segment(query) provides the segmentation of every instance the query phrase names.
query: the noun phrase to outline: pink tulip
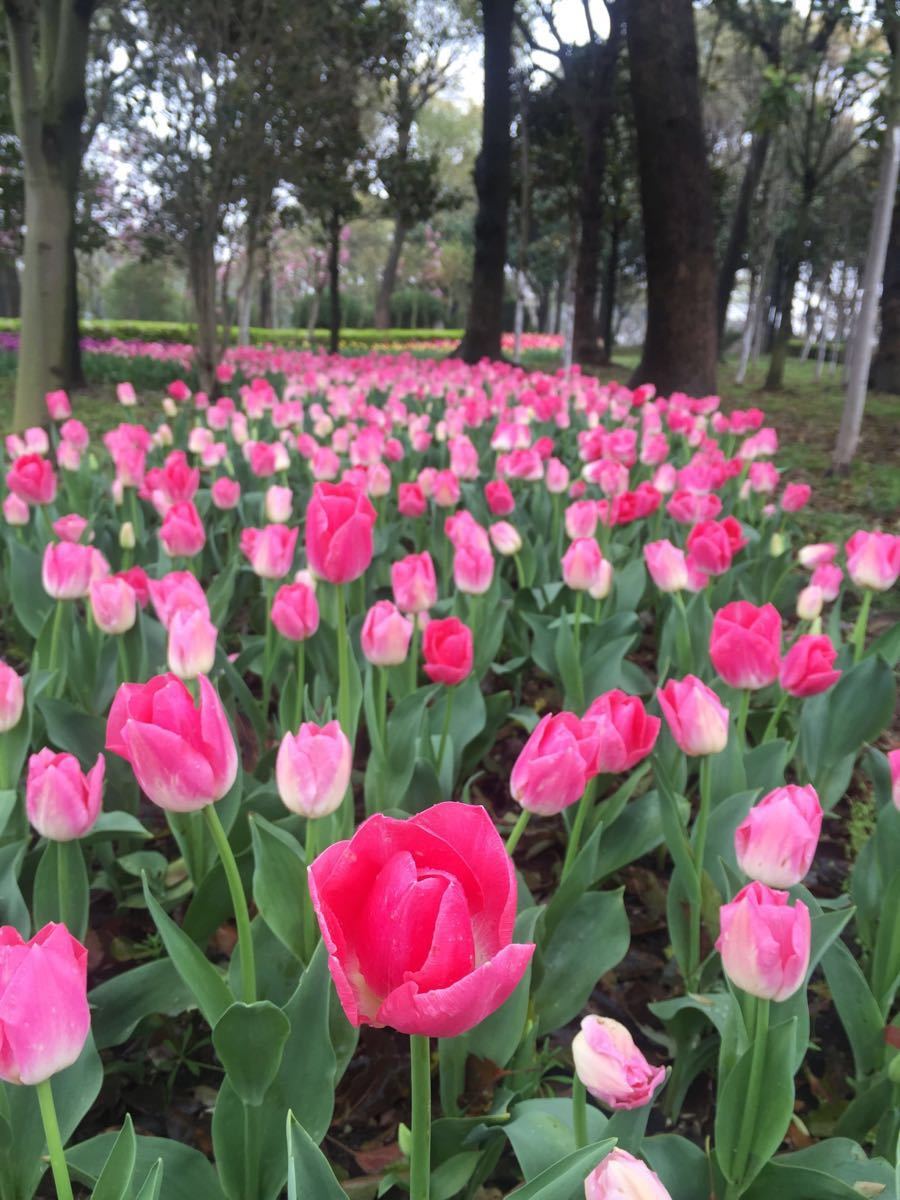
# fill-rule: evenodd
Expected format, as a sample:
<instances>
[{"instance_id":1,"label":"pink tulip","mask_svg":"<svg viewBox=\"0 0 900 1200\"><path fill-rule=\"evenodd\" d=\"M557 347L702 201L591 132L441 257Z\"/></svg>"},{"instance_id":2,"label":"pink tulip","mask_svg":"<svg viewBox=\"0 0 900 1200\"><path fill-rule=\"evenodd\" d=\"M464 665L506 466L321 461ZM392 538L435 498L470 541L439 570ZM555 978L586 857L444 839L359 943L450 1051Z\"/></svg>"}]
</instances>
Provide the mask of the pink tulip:
<instances>
[{"instance_id":1,"label":"pink tulip","mask_svg":"<svg viewBox=\"0 0 900 1200\"><path fill-rule=\"evenodd\" d=\"M24 526L28 524L30 517L30 510L28 504L13 492L9 492L4 499L2 506L4 519L10 526Z\"/></svg>"},{"instance_id":2,"label":"pink tulip","mask_svg":"<svg viewBox=\"0 0 900 1200\"><path fill-rule=\"evenodd\" d=\"M777 609L771 603L758 608L747 601L735 601L718 610L714 615L710 640L710 657L717 674L733 688L755 690L768 686L778 678L781 648L781 619Z\"/></svg>"},{"instance_id":3,"label":"pink tulip","mask_svg":"<svg viewBox=\"0 0 900 1200\"><path fill-rule=\"evenodd\" d=\"M268 522L285 524L291 519L293 494L290 487L272 484L265 493L265 514Z\"/></svg>"},{"instance_id":4,"label":"pink tulip","mask_svg":"<svg viewBox=\"0 0 900 1200\"><path fill-rule=\"evenodd\" d=\"M261 578L273 580L282 578L290 572L294 557L299 530L280 524L270 524L261 529L245 528L241 533L240 548L248 560L255 574Z\"/></svg>"},{"instance_id":5,"label":"pink tulip","mask_svg":"<svg viewBox=\"0 0 900 1200\"><path fill-rule=\"evenodd\" d=\"M118 576L109 576L92 580L90 587L90 601L92 614L97 627L103 632L110 635L121 635L134 626L137 612L137 602L134 589L126 580Z\"/></svg>"},{"instance_id":6,"label":"pink tulip","mask_svg":"<svg viewBox=\"0 0 900 1200\"><path fill-rule=\"evenodd\" d=\"M0 927L0 1079L12 1085L38 1085L73 1064L81 1054L90 1031L90 1013L87 1000L87 951L62 924L49 923L26 942L12 925Z\"/></svg>"},{"instance_id":7,"label":"pink tulip","mask_svg":"<svg viewBox=\"0 0 900 1200\"><path fill-rule=\"evenodd\" d=\"M94 552L91 547L75 543L47 543L45 548L42 565L42 581L45 592L54 599L63 600L82 598L88 594L95 565Z\"/></svg>"},{"instance_id":8,"label":"pink tulip","mask_svg":"<svg viewBox=\"0 0 900 1200\"><path fill-rule=\"evenodd\" d=\"M793 696L804 697L815 695L827 690L835 684L841 675L841 671L833 668L837 653L829 638L823 635L805 635L797 639L782 661L779 676L779 681L783 690Z\"/></svg>"},{"instance_id":9,"label":"pink tulip","mask_svg":"<svg viewBox=\"0 0 900 1200\"><path fill-rule=\"evenodd\" d=\"M395 666L406 660L413 631L413 622L405 617L391 601L384 600L378 602L368 610L361 631L360 639L363 652L367 660L377 666Z\"/></svg>"},{"instance_id":10,"label":"pink tulip","mask_svg":"<svg viewBox=\"0 0 900 1200\"><path fill-rule=\"evenodd\" d=\"M202 550L206 542L206 532L202 521L193 502L188 500L172 504L167 511L162 523L159 536L165 550L170 557L192 557Z\"/></svg>"},{"instance_id":11,"label":"pink tulip","mask_svg":"<svg viewBox=\"0 0 900 1200\"><path fill-rule=\"evenodd\" d=\"M47 747L29 758L26 786L26 808L28 820L39 835L53 841L66 842L83 837L92 829L100 813L106 762L102 754L98 755L95 765L85 774L75 756L65 753L56 753Z\"/></svg>"},{"instance_id":12,"label":"pink tulip","mask_svg":"<svg viewBox=\"0 0 900 1200\"><path fill-rule=\"evenodd\" d=\"M175 612L168 626L167 660L170 671L182 680L192 680L202 675L208 675L214 666L217 636L217 630L203 610L183 608Z\"/></svg>"},{"instance_id":13,"label":"pink tulip","mask_svg":"<svg viewBox=\"0 0 900 1200\"><path fill-rule=\"evenodd\" d=\"M855 585L880 591L889 590L896 582L900 573L900 536L878 531L857 531L846 543L848 573Z\"/></svg>"},{"instance_id":14,"label":"pink tulip","mask_svg":"<svg viewBox=\"0 0 900 1200\"><path fill-rule=\"evenodd\" d=\"M592 500L580 500L569 505L565 512L565 528L568 537L573 540L581 538L593 538L598 524L598 511L596 502Z\"/></svg>"},{"instance_id":15,"label":"pink tulip","mask_svg":"<svg viewBox=\"0 0 900 1200\"><path fill-rule=\"evenodd\" d=\"M679 681L670 679L657 693L661 709L674 739L684 753L690 756L703 756L719 753L728 744L729 712L713 691L692 674Z\"/></svg>"},{"instance_id":16,"label":"pink tulip","mask_svg":"<svg viewBox=\"0 0 900 1200\"><path fill-rule=\"evenodd\" d=\"M688 536L686 543L689 557L698 569L709 575L718 575L727 571L731 564L734 551L725 524L713 520L705 520L695 525Z\"/></svg>"},{"instance_id":17,"label":"pink tulip","mask_svg":"<svg viewBox=\"0 0 900 1200\"><path fill-rule=\"evenodd\" d=\"M815 568L810 579L810 584L819 588L824 601L831 602L835 600L840 592L843 580L843 570L835 564L822 563Z\"/></svg>"},{"instance_id":18,"label":"pink tulip","mask_svg":"<svg viewBox=\"0 0 900 1200\"><path fill-rule=\"evenodd\" d=\"M799 511L807 505L811 497L811 486L804 483L797 484L791 483L786 485L782 498L781 504L784 511L793 513Z\"/></svg>"},{"instance_id":19,"label":"pink tulip","mask_svg":"<svg viewBox=\"0 0 900 1200\"><path fill-rule=\"evenodd\" d=\"M117 383L116 390L117 398L120 404L124 407L134 407L137 403L137 398L135 390L133 386L129 381Z\"/></svg>"},{"instance_id":20,"label":"pink tulip","mask_svg":"<svg viewBox=\"0 0 900 1200\"><path fill-rule=\"evenodd\" d=\"M43 505L52 503L56 497L57 481L52 462L38 454L28 453L17 457L6 477L6 483L9 491L30 505Z\"/></svg>"},{"instance_id":21,"label":"pink tulip","mask_svg":"<svg viewBox=\"0 0 900 1200\"><path fill-rule=\"evenodd\" d=\"M894 749L887 753L892 789L892 801L895 807L900 811L900 749Z\"/></svg>"},{"instance_id":22,"label":"pink tulip","mask_svg":"<svg viewBox=\"0 0 900 1200\"><path fill-rule=\"evenodd\" d=\"M502 480L495 480L486 484L484 490L486 502L492 514L496 516L507 516L515 510L515 501L508 484Z\"/></svg>"},{"instance_id":23,"label":"pink tulip","mask_svg":"<svg viewBox=\"0 0 900 1200\"><path fill-rule=\"evenodd\" d=\"M88 521L78 514L71 513L57 519L53 524L53 531L61 541L74 542L79 542L88 526Z\"/></svg>"},{"instance_id":24,"label":"pink tulip","mask_svg":"<svg viewBox=\"0 0 900 1200\"><path fill-rule=\"evenodd\" d=\"M603 556L597 543L591 538L578 538L572 542L562 558L562 573L565 584L574 590L587 591L599 581Z\"/></svg>"},{"instance_id":25,"label":"pink tulip","mask_svg":"<svg viewBox=\"0 0 900 1200\"><path fill-rule=\"evenodd\" d=\"M437 584L433 560L427 550L419 554L412 554L391 564L391 580L394 600L400 610L406 613L417 613L427 611L437 602Z\"/></svg>"},{"instance_id":26,"label":"pink tulip","mask_svg":"<svg viewBox=\"0 0 900 1200\"><path fill-rule=\"evenodd\" d=\"M25 701L23 680L14 669L0 659L0 734L6 733L17 726L23 713Z\"/></svg>"},{"instance_id":27,"label":"pink tulip","mask_svg":"<svg viewBox=\"0 0 900 1200\"><path fill-rule=\"evenodd\" d=\"M568 489L570 478L570 473L568 468L560 459L553 457L547 461L545 472L545 485L549 494L562 494Z\"/></svg>"},{"instance_id":28,"label":"pink tulip","mask_svg":"<svg viewBox=\"0 0 900 1200\"><path fill-rule=\"evenodd\" d=\"M57 390L46 393L45 402L50 419L54 421L63 421L72 415L71 405L67 393L63 390Z\"/></svg>"},{"instance_id":29,"label":"pink tulip","mask_svg":"<svg viewBox=\"0 0 900 1200\"><path fill-rule=\"evenodd\" d=\"M837 553L837 545L833 543L819 543L802 546L798 553L798 560L803 567L812 570L823 564L828 564L832 563Z\"/></svg>"},{"instance_id":30,"label":"pink tulip","mask_svg":"<svg viewBox=\"0 0 900 1200\"><path fill-rule=\"evenodd\" d=\"M604 1104L616 1110L628 1110L642 1107L649 1103L665 1078L665 1068L651 1066L635 1044L629 1031L617 1021L593 1015L582 1018L580 1030L571 1043L576 1074L587 1090Z\"/></svg>"},{"instance_id":31,"label":"pink tulip","mask_svg":"<svg viewBox=\"0 0 900 1200\"><path fill-rule=\"evenodd\" d=\"M159 621L167 629L175 613L181 608L200 609L209 615L208 603L202 587L196 577L190 571L174 571L168 573L158 580L147 580L147 588Z\"/></svg>"},{"instance_id":32,"label":"pink tulip","mask_svg":"<svg viewBox=\"0 0 900 1200\"><path fill-rule=\"evenodd\" d=\"M817 793L812 786L785 785L771 792L752 808L735 832L735 849L739 868L748 876L773 888L788 888L800 882L809 871L818 844L823 814Z\"/></svg>"},{"instance_id":33,"label":"pink tulip","mask_svg":"<svg viewBox=\"0 0 900 1200\"><path fill-rule=\"evenodd\" d=\"M544 716L532 732L514 764L510 778L510 788L513 799L524 809L543 816L555 815L578 800L584 792L588 781L594 774L600 739L592 725L567 711Z\"/></svg>"},{"instance_id":34,"label":"pink tulip","mask_svg":"<svg viewBox=\"0 0 900 1200\"><path fill-rule=\"evenodd\" d=\"M320 616L318 603L314 589L308 584L303 582L282 585L276 592L272 606L271 617L274 626L283 637L293 641L302 641L312 636L318 629Z\"/></svg>"},{"instance_id":35,"label":"pink tulip","mask_svg":"<svg viewBox=\"0 0 900 1200\"><path fill-rule=\"evenodd\" d=\"M585 1181L585 1200L673 1200L657 1175L644 1163L626 1151L616 1147L609 1153L589 1175Z\"/></svg>"},{"instance_id":36,"label":"pink tulip","mask_svg":"<svg viewBox=\"0 0 900 1200\"><path fill-rule=\"evenodd\" d=\"M791 907L788 892L774 890L756 880L743 888L730 903L720 908L720 934L716 943L726 974L734 985L751 995L779 1002L791 997L804 983L810 956L811 924L808 908L799 900Z\"/></svg>"},{"instance_id":37,"label":"pink tulip","mask_svg":"<svg viewBox=\"0 0 900 1200\"><path fill-rule=\"evenodd\" d=\"M453 562L454 581L458 590L464 594L483 595L490 588L494 572L494 560L490 550L473 543L461 545L455 550Z\"/></svg>"},{"instance_id":38,"label":"pink tulip","mask_svg":"<svg viewBox=\"0 0 900 1200\"><path fill-rule=\"evenodd\" d=\"M210 491L212 501L215 507L221 510L229 510L235 508L240 500L241 488L238 482L226 476L222 476L216 479L212 485Z\"/></svg>"},{"instance_id":39,"label":"pink tulip","mask_svg":"<svg viewBox=\"0 0 900 1200\"><path fill-rule=\"evenodd\" d=\"M534 945L511 943L518 894L513 866L487 812L477 805L440 803L404 821L376 813L359 827L350 841L336 842L315 860L310 870L310 891L329 956L329 966L344 1012L352 1025L389 1026L405 1034L447 1037L463 1034L497 1009L514 990L531 960Z\"/></svg>"},{"instance_id":40,"label":"pink tulip","mask_svg":"<svg viewBox=\"0 0 900 1200\"><path fill-rule=\"evenodd\" d=\"M472 671L474 649L471 629L455 617L438 620L431 620L425 629L423 641L424 670L431 681L451 686L461 684Z\"/></svg>"},{"instance_id":41,"label":"pink tulip","mask_svg":"<svg viewBox=\"0 0 900 1200\"><path fill-rule=\"evenodd\" d=\"M451 508L458 504L460 497L460 489L459 480L451 469L437 471L432 482L432 498L436 506L446 508Z\"/></svg>"},{"instance_id":42,"label":"pink tulip","mask_svg":"<svg viewBox=\"0 0 900 1200\"><path fill-rule=\"evenodd\" d=\"M358 578L367 570L373 555L373 529L376 518L375 510L365 493L348 483L332 484L319 482L314 485L306 513L306 550L311 569L320 577L334 584L348 583Z\"/></svg>"},{"instance_id":43,"label":"pink tulip","mask_svg":"<svg viewBox=\"0 0 900 1200\"><path fill-rule=\"evenodd\" d=\"M630 770L651 753L657 739L661 723L659 718L648 714L641 699L617 689L601 695L592 702L584 715L583 722L598 739L598 752L592 774L619 774Z\"/></svg>"},{"instance_id":44,"label":"pink tulip","mask_svg":"<svg viewBox=\"0 0 900 1200\"><path fill-rule=\"evenodd\" d=\"M819 617L822 611L824 603L824 598L822 590L819 586L811 583L798 593L796 604L796 615L801 620L812 621Z\"/></svg>"},{"instance_id":45,"label":"pink tulip","mask_svg":"<svg viewBox=\"0 0 900 1200\"><path fill-rule=\"evenodd\" d=\"M303 723L296 734L286 733L281 742L276 761L276 780L280 798L288 809L309 819L325 817L337 810L349 786L352 763L351 745L336 719L321 727L311 723Z\"/></svg>"},{"instance_id":46,"label":"pink tulip","mask_svg":"<svg viewBox=\"0 0 900 1200\"><path fill-rule=\"evenodd\" d=\"M124 684L119 687L110 710L107 725L106 749L120 756L130 763L140 787L152 801L167 810L180 812L195 811L224 797L233 785L238 769L238 758L233 736L222 704L213 686L205 676L199 678L200 702L197 707L186 685L172 674L156 676L144 684Z\"/></svg>"},{"instance_id":47,"label":"pink tulip","mask_svg":"<svg viewBox=\"0 0 900 1200\"><path fill-rule=\"evenodd\" d=\"M645 544L643 554L648 571L657 587L664 593L679 592L688 586L688 571L684 551L675 546L667 539Z\"/></svg>"},{"instance_id":48,"label":"pink tulip","mask_svg":"<svg viewBox=\"0 0 900 1200\"><path fill-rule=\"evenodd\" d=\"M491 543L498 554L504 557L514 556L522 549L522 539L515 527L507 521L497 521L489 527L489 534Z\"/></svg>"},{"instance_id":49,"label":"pink tulip","mask_svg":"<svg viewBox=\"0 0 900 1200\"><path fill-rule=\"evenodd\" d=\"M427 500L419 484L415 483L401 483L398 487L398 510L403 517L418 518L424 515L427 509Z\"/></svg>"}]
</instances>

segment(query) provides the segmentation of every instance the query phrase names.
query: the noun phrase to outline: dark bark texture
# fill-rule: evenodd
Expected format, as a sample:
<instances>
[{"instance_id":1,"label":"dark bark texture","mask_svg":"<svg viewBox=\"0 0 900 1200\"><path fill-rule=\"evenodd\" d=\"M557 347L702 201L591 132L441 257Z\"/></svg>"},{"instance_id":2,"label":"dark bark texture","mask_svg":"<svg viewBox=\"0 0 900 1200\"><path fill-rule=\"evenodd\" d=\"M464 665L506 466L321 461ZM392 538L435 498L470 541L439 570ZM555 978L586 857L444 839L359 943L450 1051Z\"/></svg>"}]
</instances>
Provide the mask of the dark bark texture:
<instances>
[{"instance_id":1,"label":"dark bark texture","mask_svg":"<svg viewBox=\"0 0 900 1200\"><path fill-rule=\"evenodd\" d=\"M770 132L764 131L754 135L732 219L729 238L719 270L717 296L717 331L720 342L724 333L728 308L737 272L744 263L753 201L764 169L771 138Z\"/></svg>"},{"instance_id":2,"label":"dark bark texture","mask_svg":"<svg viewBox=\"0 0 900 1200\"><path fill-rule=\"evenodd\" d=\"M647 276L647 329L642 358L631 383L653 382L663 395L679 389L697 395L715 392L717 360L716 311L716 277L712 201L700 103L696 38L691 0L632 0L627 31L631 70L631 85L637 140Z\"/></svg>"},{"instance_id":3,"label":"dark bark texture","mask_svg":"<svg viewBox=\"0 0 900 1200\"><path fill-rule=\"evenodd\" d=\"M879 342L870 372L870 387L900 395L900 203L895 202L881 295L881 328Z\"/></svg>"}]
</instances>

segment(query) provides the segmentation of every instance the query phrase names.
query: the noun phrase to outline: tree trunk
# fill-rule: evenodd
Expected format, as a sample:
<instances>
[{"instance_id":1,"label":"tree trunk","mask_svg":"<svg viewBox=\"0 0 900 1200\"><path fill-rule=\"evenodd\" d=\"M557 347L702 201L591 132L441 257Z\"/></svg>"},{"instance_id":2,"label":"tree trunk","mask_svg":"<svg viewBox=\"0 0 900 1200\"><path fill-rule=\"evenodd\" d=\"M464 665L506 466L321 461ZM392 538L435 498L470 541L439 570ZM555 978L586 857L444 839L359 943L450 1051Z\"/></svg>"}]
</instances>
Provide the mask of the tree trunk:
<instances>
[{"instance_id":1,"label":"tree trunk","mask_svg":"<svg viewBox=\"0 0 900 1200\"><path fill-rule=\"evenodd\" d=\"M870 376L870 384L875 389L900 395L900 202L895 200L883 280L881 300L881 333Z\"/></svg>"},{"instance_id":2,"label":"tree trunk","mask_svg":"<svg viewBox=\"0 0 900 1200\"><path fill-rule=\"evenodd\" d=\"M514 0L481 0L484 29L484 100L482 122L482 143L474 171L478 205L474 233L475 244L470 303L465 334L456 352L465 362L474 363L485 357L496 359L501 357L504 281L507 244L507 222L511 188L511 142L510 137L511 105L510 78Z\"/></svg>"},{"instance_id":3,"label":"tree trunk","mask_svg":"<svg viewBox=\"0 0 900 1200\"><path fill-rule=\"evenodd\" d=\"M65 311L63 385L66 389L74 389L86 386L80 342L80 308L78 288L78 267L75 246L75 237L73 229L66 258L67 273ZM74 192L70 202L74 213L76 199Z\"/></svg>"},{"instance_id":4,"label":"tree trunk","mask_svg":"<svg viewBox=\"0 0 900 1200\"><path fill-rule=\"evenodd\" d=\"M251 235L247 240L245 269L238 290L236 301L238 334L236 343L240 346L248 346L250 342L250 326L253 297L255 285L257 249L255 237Z\"/></svg>"},{"instance_id":5,"label":"tree trunk","mask_svg":"<svg viewBox=\"0 0 900 1200\"><path fill-rule=\"evenodd\" d=\"M341 306L339 286L340 262L340 236L341 224L339 212L334 211L330 220L328 265L330 296L329 353L334 354L338 353L340 340L341 318Z\"/></svg>"},{"instance_id":6,"label":"tree trunk","mask_svg":"<svg viewBox=\"0 0 900 1200\"><path fill-rule=\"evenodd\" d=\"M260 252L259 292L258 297L260 326L265 329L275 328L275 310L272 270L272 233L270 228L265 234L261 243Z\"/></svg>"},{"instance_id":7,"label":"tree trunk","mask_svg":"<svg viewBox=\"0 0 900 1200\"><path fill-rule=\"evenodd\" d=\"M307 337L309 348L314 349L316 342L316 330L321 300L321 291L317 288L314 292L310 300L310 305L308 314Z\"/></svg>"},{"instance_id":8,"label":"tree trunk","mask_svg":"<svg viewBox=\"0 0 900 1200\"><path fill-rule=\"evenodd\" d=\"M20 314L20 284L14 256L11 254L0 257L0 317L11 318L17 318Z\"/></svg>"},{"instance_id":9,"label":"tree trunk","mask_svg":"<svg viewBox=\"0 0 900 1200\"><path fill-rule=\"evenodd\" d=\"M849 373L845 404L834 454L834 466L840 469L848 469L858 446L865 403L878 305L878 294L884 271L900 162L900 48L895 48L893 78L893 123L889 126L881 151L879 186L875 202L862 287L862 298L856 333L852 367Z\"/></svg>"},{"instance_id":10,"label":"tree trunk","mask_svg":"<svg viewBox=\"0 0 900 1200\"><path fill-rule=\"evenodd\" d=\"M599 323L602 346L601 362L606 365L612 361L615 335L614 319L619 266L622 221L617 214L614 219L610 237L610 244L605 267Z\"/></svg>"},{"instance_id":11,"label":"tree trunk","mask_svg":"<svg viewBox=\"0 0 900 1200\"><path fill-rule=\"evenodd\" d=\"M374 325L376 329L387 329L391 327L391 302L396 283L398 268L408 230L406 224L399 218L395 218L388 255L379 285L375 306Z\"/></svg>"},{"instance_id":12,"label":"tree trunk","mask_svg":"<svg viewBox=\"0 0 900 1200\"><path fill-rule=\"evenodd\" d=\"M725 329L728 309L736 275L742 264L745 254L753 201L762 175L772 136L767 130L754 136L732 219L728 242L719 271L717 286L717 328L718 338L721 343Z\"/></svg>"},{"instance_id":13,"label":"tree trunk","mask_svg":"<svg viewBox=\"0 0 900 1200\"><path fill-rule=\"evenodd\" d=\"M216 285L216 269L214 251L214 239L201 233L190 248L189 275L195 310L196 329L196 367L201 390L212 393L215 383L215 370L219 360L217 328Z\"/></svg>"},{"instance_id":14,"label":"tree trunk","mask_svg":"<svg viewBox=\"0 0 900 1200\"><path fill-rule=\"evenodd\" d=\"M700 104L696 39L691 0L633 0L627 26L642 205L647 276L647 327L642 359L630 383L653 382L663 395L679 389L700 396L715 392L717 362L715 257L711 190Z\"/></svg>"},{"instance_id":15,"label":"tree trunk","mask_svg":"<svg viewBox=\"0 0 900 1200\"><path fill-rule=\"evenodd\" d=\"M780 322L774 336L769 367L764 386L769 390L779 390L783 387L784 373L793 331L792 320L793 299L799 277L801 262L798 256L794 255L789 263L783 287L782 301L780 308Z\"/></svg>"}]
</instances>

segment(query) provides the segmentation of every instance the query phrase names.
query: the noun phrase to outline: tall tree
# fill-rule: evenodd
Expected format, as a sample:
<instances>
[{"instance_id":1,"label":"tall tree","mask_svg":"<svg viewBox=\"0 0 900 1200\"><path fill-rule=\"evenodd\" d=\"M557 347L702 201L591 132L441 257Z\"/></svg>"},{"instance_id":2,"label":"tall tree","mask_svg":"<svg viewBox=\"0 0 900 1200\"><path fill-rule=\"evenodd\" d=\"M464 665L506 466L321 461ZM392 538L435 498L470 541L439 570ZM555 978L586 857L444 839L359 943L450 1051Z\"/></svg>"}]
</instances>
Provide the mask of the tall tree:
<instances>
[{"instance_id":1,"label":"tall tree","mask_svg":"<svg viewBox=\"0 0 900 1200\"><path fill-rule=\"evenodd\" d=\"M475 181L478 203L475 225L475 246L470 301L465 333L456 353L465 361L473 364L484 357L500 359L503 318L504 273L507 254L507 228L511 189L511 146L510 127L512 115L511 81L512 35L515 0L481 0L484 42L484 101L482 117L482 142L475 168Z\"/></svg>"},{"instance_id":2,"label":"tall tree","mask_svg":"<svg viewBox=\"0 0 900 1200\"><path fill-rule=\"evenodd\" d=\"M90 27L95 0L4 0L10 63L11 106L24 164L26 230L21 305L22 322L13 424L17 428L45 421L44 397L47 391L67 384L67 308L72 302L76 191L82 151L82 123L86 110L85 81Z\"/></svg>"},{"instance_id":3,"label":"tall tree","mask_svg":"<svg viewBox=\"0 0 900 1200\"><path fill-rule=\"evenodd\" d=\"M878 347L872 364L870 383L873 388L900 395L900 200L895 198L892 221L886 258L881 297L881 327Z\"/></svg>"},{"instance_id":4,"label":"tall tree","mask_svg":"<svg viewBox=\"0 0 900 1200\"><path fill-rule=\"evenodd\" d=\"M698 57L691 0L631 0L627 31L642 206L647 277L647 331L641 360L631 383L652 382L664 393L682 389L700 395L716 390L716 277L712 201L699 94Z\"/></svg>"}]
</instances>

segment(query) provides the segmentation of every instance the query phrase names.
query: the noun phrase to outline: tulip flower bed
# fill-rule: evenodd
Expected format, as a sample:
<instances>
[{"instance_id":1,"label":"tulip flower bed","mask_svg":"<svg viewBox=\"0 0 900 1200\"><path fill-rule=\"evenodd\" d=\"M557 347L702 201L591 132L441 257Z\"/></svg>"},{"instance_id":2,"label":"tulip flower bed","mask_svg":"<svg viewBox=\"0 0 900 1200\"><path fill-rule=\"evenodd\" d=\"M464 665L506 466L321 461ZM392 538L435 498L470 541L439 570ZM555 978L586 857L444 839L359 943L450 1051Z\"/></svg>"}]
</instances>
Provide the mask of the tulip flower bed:
<instances>
[{"instance_id":1,"label":"tulip flower bed","mask_svg":"<svg viewBox=\"0 0 900 1200\"><path fill-rule=\"evenodd\" d=\"M92 1195L97 1200L262 1200L410 1195L413 1200L706 1200L898 1197L900 750L889 750L900 627L869 631L871 602L900 576L900 536L866 528L841 545L803 540L796 522L811 490L778 477L776 435L759 410L723 412L717 398L659 397L579 376L376 356L350 360L247 350L240 387L226 364L215 401L176 381L161 402L142 396L146 425L129 421L136 390L119 385L124 420L95 444L61 392L48 396L49 427L8 438L2 535L5 662L0 681L0 1200Z\"/></svg>"}]
</instances>

